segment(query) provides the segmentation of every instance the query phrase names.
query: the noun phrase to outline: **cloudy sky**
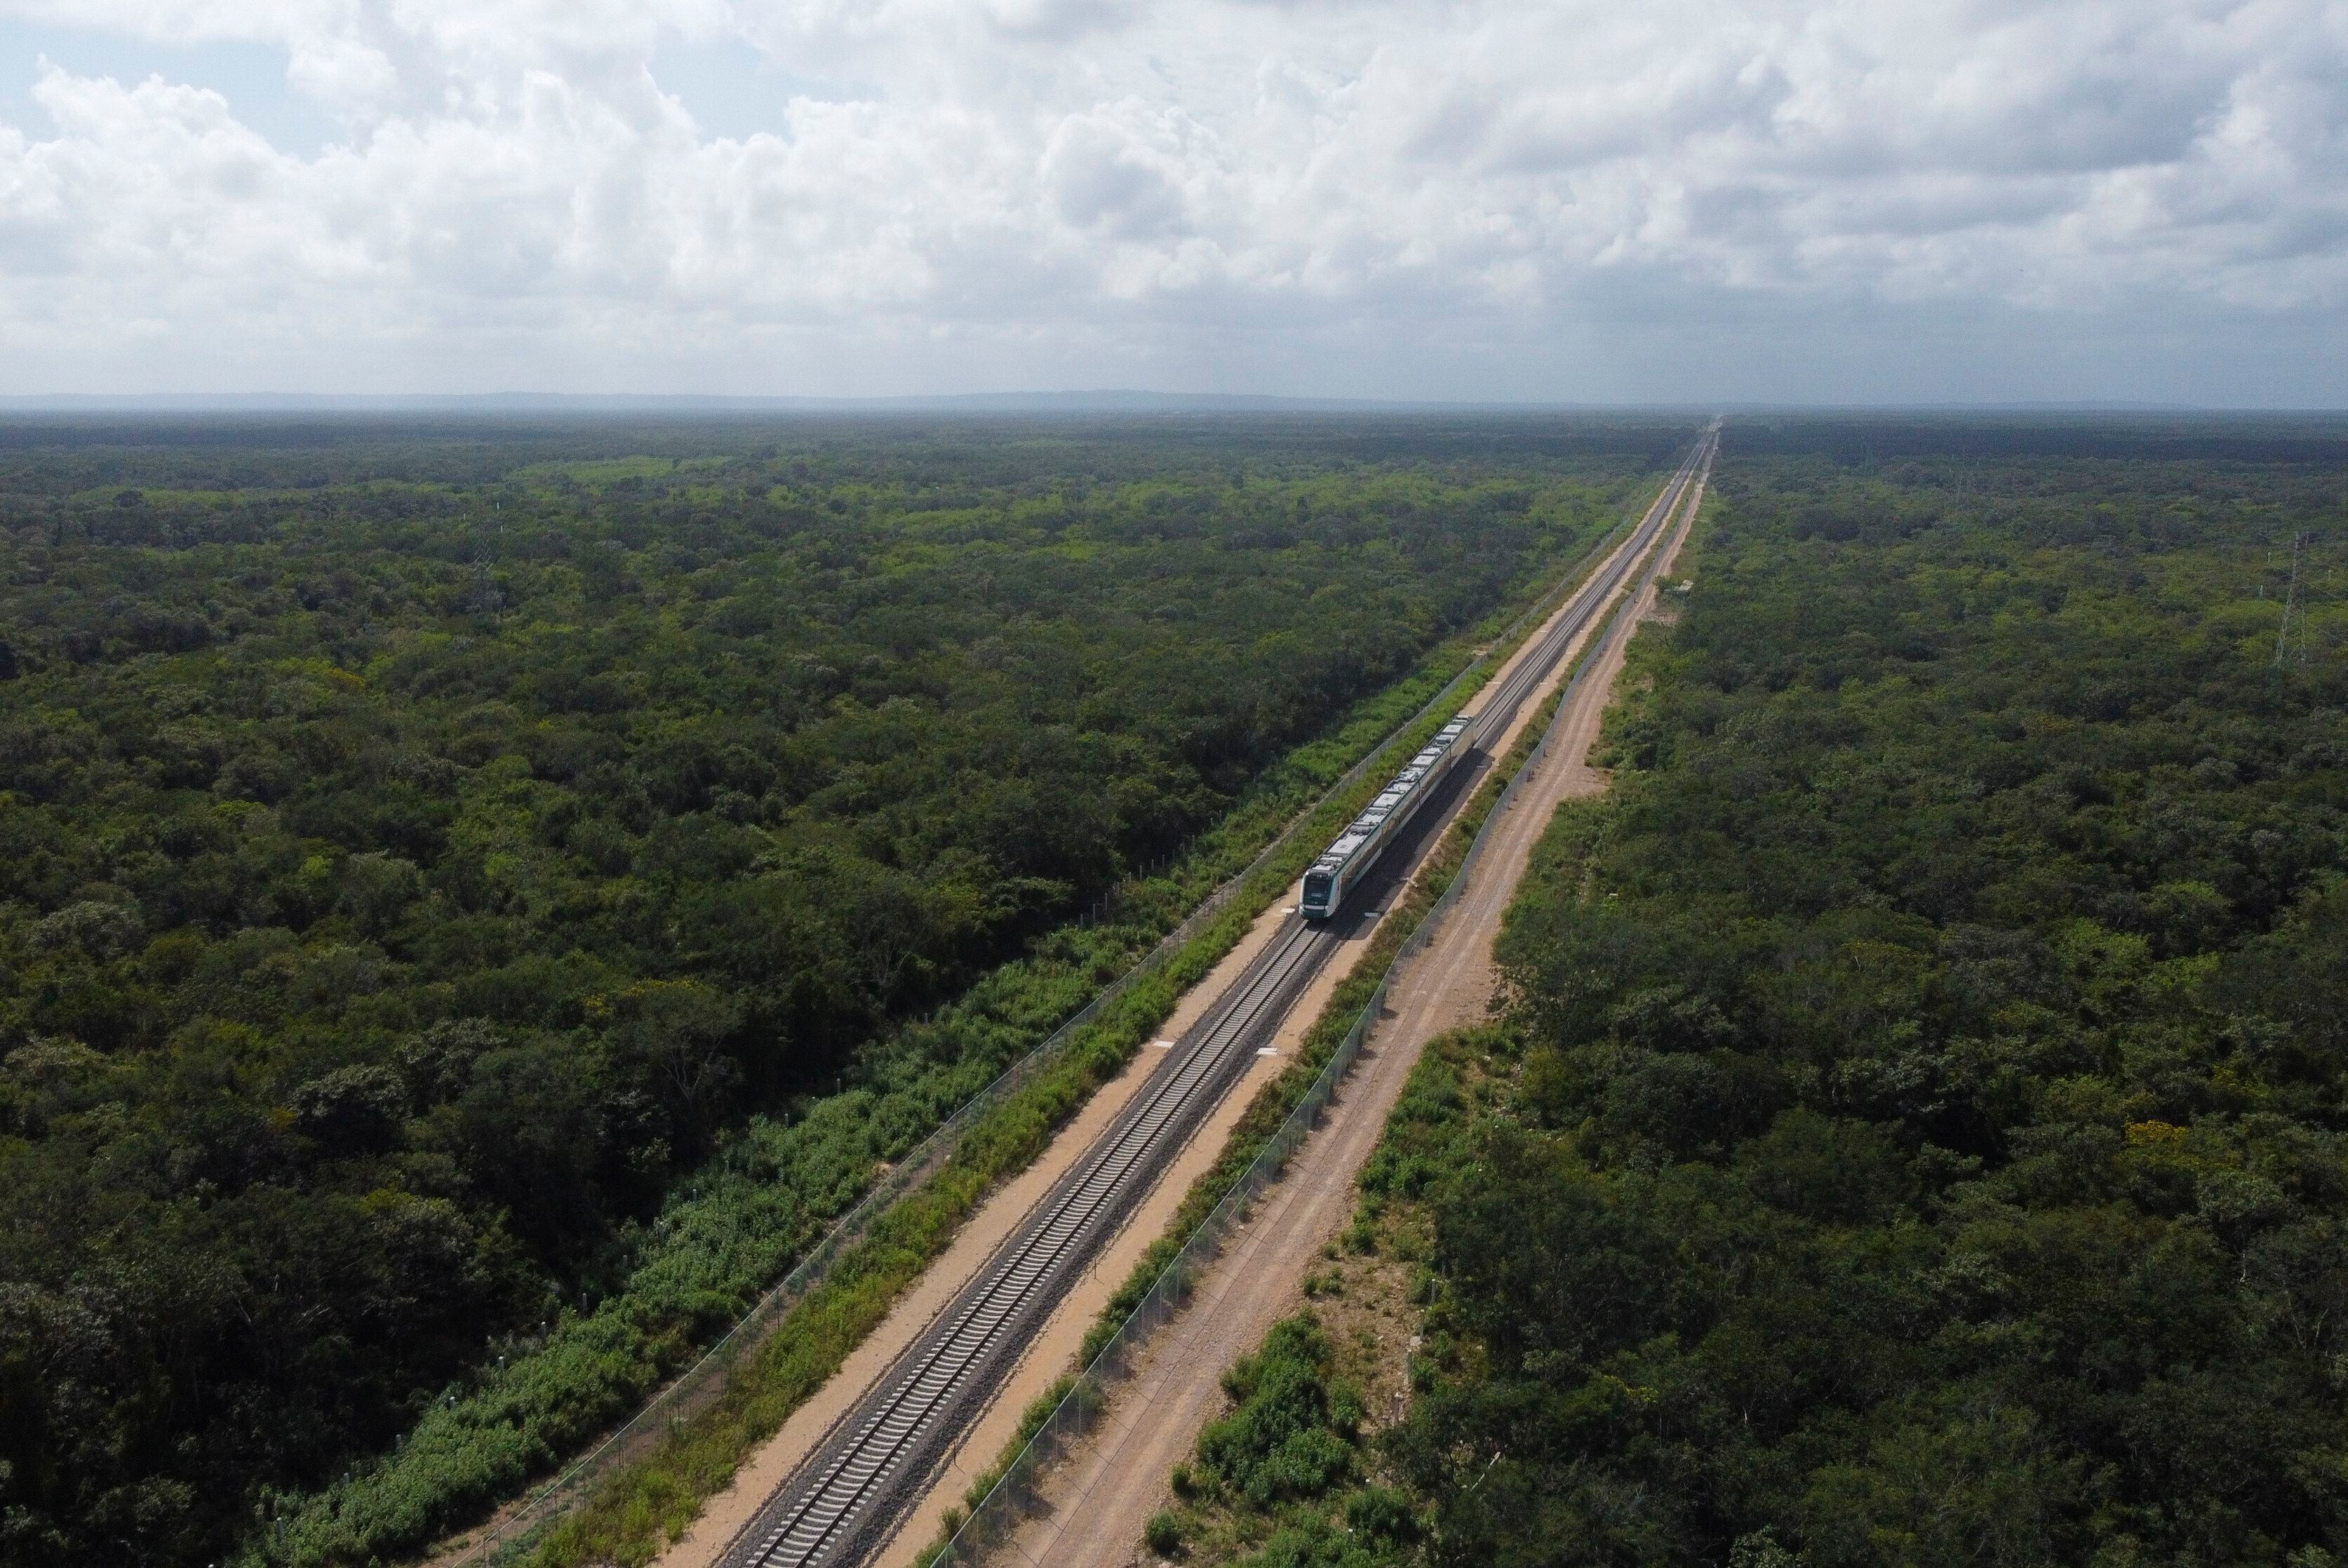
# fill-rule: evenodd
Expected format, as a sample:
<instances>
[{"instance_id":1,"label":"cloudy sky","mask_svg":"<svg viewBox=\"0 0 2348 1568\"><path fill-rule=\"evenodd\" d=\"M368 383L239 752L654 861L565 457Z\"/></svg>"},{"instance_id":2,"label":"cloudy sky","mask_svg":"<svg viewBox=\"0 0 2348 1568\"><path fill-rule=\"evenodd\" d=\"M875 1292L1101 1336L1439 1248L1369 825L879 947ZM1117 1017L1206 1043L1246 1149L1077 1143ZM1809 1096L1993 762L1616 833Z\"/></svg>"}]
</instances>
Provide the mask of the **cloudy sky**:
<instances>
[{"instance_id":1,"label":"cloudy sky","mask_svg":"<svg viewBox=\"0 0 2348 1568\"><path fill-rule=\"evenodd\" d=\"M1393 397L1595 401L2146 400L2224 405L2348 406L2348 0L0 0L0 393L530 390L868 395L1107 387Z\"/></svg>"}]
</instances>

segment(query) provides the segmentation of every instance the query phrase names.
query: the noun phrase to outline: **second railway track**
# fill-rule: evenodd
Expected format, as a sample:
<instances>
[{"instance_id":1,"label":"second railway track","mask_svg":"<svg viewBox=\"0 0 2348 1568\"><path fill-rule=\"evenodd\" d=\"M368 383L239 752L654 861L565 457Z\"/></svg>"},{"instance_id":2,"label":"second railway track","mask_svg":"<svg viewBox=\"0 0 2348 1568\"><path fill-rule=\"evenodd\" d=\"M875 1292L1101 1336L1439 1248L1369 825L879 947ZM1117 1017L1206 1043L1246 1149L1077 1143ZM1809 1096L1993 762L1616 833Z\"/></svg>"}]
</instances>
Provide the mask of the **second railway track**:
<instances>
[{"instance_id":1,"label":"second railway track","mask_svg":"<svg viewBox=\"0 0 2348 1568\"><path fill-rule=\"evenodd\" d=\"M879 1543L899 1507L921 1486L1069 1284L1216 1103L1350 930L1352 922L1316 926L1292 917L1178 1046L1130 1105L1033 1207L975 1277L820 1442L810 1459L762 1506L723 1553L723 1568L850 1568ZM1573 596L1536 644L1478 705L1470 737L1479 746L1509 719L1649 549L1676 509L1714 440L1701 438L1626 543Z\"/></svg>"}]
</instances>

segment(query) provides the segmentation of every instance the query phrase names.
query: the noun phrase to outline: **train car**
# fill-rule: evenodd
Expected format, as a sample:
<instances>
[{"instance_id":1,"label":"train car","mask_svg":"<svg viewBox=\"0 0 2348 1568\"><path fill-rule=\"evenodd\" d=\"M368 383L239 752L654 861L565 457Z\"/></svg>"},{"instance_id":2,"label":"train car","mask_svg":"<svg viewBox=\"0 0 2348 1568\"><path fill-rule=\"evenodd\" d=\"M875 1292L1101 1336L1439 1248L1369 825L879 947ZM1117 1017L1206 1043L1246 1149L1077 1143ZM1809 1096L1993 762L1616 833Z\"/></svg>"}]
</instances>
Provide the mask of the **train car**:
<instances>
[{"instance_id":1,"label":"train car","mask_svg":"<svg viewBox=\"0 0 2348 1568\"><path fill-rule=\"evenodd\" d=\"M1305 875L1300 913L1309 921L1325 920L1336 914L1345 897L1426 798L1430 796L1467 747L1462 738L1473 721L1464 717L1452 719L1411 760L1313 863Z\"/></svg>"}]
</instances>

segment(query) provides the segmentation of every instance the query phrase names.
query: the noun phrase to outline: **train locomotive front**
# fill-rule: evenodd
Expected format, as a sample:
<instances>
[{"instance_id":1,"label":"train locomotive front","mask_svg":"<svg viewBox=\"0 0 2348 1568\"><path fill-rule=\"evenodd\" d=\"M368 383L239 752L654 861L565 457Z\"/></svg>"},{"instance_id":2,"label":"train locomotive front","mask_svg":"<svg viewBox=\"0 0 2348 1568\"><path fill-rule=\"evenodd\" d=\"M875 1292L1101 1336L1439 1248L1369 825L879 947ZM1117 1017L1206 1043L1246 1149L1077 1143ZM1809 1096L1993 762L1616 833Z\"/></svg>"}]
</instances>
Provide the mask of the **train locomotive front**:
<instances>
[{"instance_id":1,"label":"train locomotive front","mask_svg":"<svg viewBox=\"0 0 2348 1568\"><path fill-rule=\"evenodd\" d=\"M1461 717L1447 723L1317 859L1306 872L1299 912L1309 921L1325 921L1338 913L1348 892L1374 864L1380 851L1395 837L1467 748L1463 738L1473 721Z\"/></svg>"}]
</instances>

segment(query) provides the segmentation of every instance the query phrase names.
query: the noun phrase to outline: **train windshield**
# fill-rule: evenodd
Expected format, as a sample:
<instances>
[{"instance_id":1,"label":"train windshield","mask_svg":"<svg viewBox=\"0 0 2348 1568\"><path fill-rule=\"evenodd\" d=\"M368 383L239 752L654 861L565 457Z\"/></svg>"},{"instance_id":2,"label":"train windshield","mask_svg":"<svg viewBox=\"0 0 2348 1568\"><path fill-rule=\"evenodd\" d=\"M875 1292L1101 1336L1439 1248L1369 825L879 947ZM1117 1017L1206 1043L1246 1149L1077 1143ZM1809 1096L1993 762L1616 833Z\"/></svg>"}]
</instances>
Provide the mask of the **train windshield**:
<instances>
[{"instance_id":1,"label":"train windshield","mask_svg":"<svg viewBox=\"0 0 2348 1568\"><path fill-rule=\"evenodd\" d=\"M1333 878L1330 872L1322 871L1309 872L1304 880L1303 901L1305 910L1319 910L1327 908Z\"/></svg>"}]
</instances>

